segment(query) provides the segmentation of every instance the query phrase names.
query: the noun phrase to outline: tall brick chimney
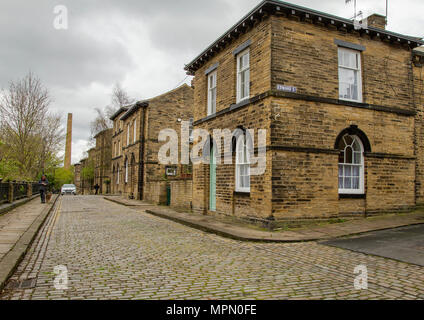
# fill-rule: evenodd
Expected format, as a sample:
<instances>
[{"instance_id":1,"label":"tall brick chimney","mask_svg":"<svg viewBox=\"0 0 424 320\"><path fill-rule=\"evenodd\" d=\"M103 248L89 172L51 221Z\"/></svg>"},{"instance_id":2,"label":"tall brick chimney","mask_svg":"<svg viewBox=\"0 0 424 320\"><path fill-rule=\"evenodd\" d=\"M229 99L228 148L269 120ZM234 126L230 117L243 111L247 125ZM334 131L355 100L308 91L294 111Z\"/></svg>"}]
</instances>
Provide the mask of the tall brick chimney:
<instances>
[{"instance_id":1,"label":"tall brick chimney","mask_svg":"<svg viewBox=\"0 0 424 320\"><path fill-rule=\"evenodd\" d=\"M65 169L69 169L71 166L71 162L72 142L72 113L68 113L67 124L66 146L65 151L64 167Z\"/></svg>"},{"instance_id":2,"label":"tall brick chimney","mask_svg":"<svg viewBox=\"0 0 424 320\"><path fill-rule=\"evenodd\" d=\"M365 20L367 21L368 25L368 27L373 27L385 30L387 23L386 17L382 15L378 14L372 14L372 15L366 18Z\"/></svg>"}]
</instances>

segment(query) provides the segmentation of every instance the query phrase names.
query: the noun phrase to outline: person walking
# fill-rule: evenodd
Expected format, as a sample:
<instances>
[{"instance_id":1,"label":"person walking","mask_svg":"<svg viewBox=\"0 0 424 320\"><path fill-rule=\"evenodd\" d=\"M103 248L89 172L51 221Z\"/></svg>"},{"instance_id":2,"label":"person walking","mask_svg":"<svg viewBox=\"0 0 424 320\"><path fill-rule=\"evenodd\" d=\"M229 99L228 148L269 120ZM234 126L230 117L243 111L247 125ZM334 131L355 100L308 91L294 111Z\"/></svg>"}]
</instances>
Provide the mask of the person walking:
<instances>
[{"instance_id":1,"label":"person walking","mask_svg":"<svg viewBox=\"0 0 424 320\"><path fill-rule=\"evenodd\" d=\"M47 187L49 183L44 173L39 181L40 189L41 203L46 203L46 199Z\"/></svg>"},{"instance_id":2,"label":"person walking","mask_svg":"<svg viewBox=\"0 0 424 320\"><path fill-rule=\"evenodd\" d=\"M100 187L96 182L96 185L94 187L95 191L95 195L98 195L98 192L100 188Z\"/></svg>"}]
</instances>

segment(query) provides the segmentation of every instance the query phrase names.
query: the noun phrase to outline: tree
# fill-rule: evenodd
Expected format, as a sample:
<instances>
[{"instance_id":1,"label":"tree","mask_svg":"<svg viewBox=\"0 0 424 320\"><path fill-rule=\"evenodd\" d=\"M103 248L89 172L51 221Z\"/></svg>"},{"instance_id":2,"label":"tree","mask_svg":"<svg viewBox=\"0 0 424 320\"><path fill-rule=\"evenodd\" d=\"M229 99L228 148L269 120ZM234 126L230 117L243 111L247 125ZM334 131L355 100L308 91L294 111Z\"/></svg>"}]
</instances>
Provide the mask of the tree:
<instances>
[{"instance_id":1,"label":"tree","mask_svg":"<svg viewBox=\"0 0 424 320\"><path fill-rule=\"evenodd\" d=\"M2 155L2 159L15 164L17 170L16 175L21 179L31 180L36 178L39 172L44 170L58 162L58 158L57 154L63 145L64 137L64 132L61 126L61 116L50 113L49 108L51 101L48 90L43 86L40 79L30 72L22 79L15 82L11 80L8 90L3 90L0 94L0 137L7 151Z\"/></svg>"},{"instance_id":2,"label":"tree","mask_svg":"<svg viewBox=\"0 0 424 320\"><path fill-rule=\"evenodd\" d=\"M94 182L94 165L90 163L85 167L82 169L81 174L81 178L89 184L90 188L93 186Z\"/></svg>"},{"instance_id":3,"label":"tree","mask_svg":"<svg viewBox=\"0 0 424 320\"><path fill-rule=\"evenodd\" d=\"M113 89L112 98L112 107L115 111L117 110L121 107L129 105L133 103L134 99L130 97L129 96L125 90L123 89L119 83L116 83Z\"/></svg>"},{"instance_id":4,"label":"tree","mask_svg":"<svg viewBox=\"0 0 424 320\"><path fill-rule=\"evenodd\" d=\"M106 110L107 107L103 110L99 108L95 108L95 110L97 114L96 118L90 123L91 137L94 141L94 137L100 132L107 129L112 127L113 125L112 121L109 118L108 114Z\"/></svg>"},{"instance_id":5,"label":"tree","mask_svg":"<svg viewBox=\"0 0 424 320\"><path fill-rule=\"evenodd\" d=\"M60 189L63 184L72 184L74 180L74 176L73 169L66 169L62 167L55 169L54 181L54 185L55 189Z\"/></svg>"},{"instance_id":6,"label":"tree","mask_svg":"<svg viewBox=\"0 0 424 320\"><path fill-rule=\"evenodd\" d=\"M119 83L116 83L113 89L111 100L111 104L103 108L94 108L97 114L95 119L90 123L90 128L91 134L90 139L89 146L94 146L94 137L100 132L109 128L112 128L113 123L110 119L115 112L121 107L129 105L134 102L134 99L129 97L128 93L123 89Z\"/></svg>"}]
</instances>

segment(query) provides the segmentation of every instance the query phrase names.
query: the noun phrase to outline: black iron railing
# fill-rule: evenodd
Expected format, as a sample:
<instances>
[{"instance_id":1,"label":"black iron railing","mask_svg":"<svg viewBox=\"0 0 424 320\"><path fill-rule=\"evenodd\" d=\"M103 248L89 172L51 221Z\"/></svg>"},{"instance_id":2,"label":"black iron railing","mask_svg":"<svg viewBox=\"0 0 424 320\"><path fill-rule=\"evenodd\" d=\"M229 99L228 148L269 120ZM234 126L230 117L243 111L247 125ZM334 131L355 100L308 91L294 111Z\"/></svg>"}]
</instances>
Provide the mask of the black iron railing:
<instances>
[{"instance_id":1,"label":"black iron railing","mask_svg":"<svg viewBox=\"0 0 424 320\"><path fill-rule=\"evenodd\" d=\"M13 201L19 200L24 198L28 196L28 183L26 182L15 182L17 183L13 183Z\"/></svg>"},{"instance_id":2,"label":"black iron railing","mask_svg":"<svg viewBox=\"0 0 424 320\"><path fill-rule=\"evenodd\" d=\"M41 193L40 192L40 187L39 183L32 183L32 193L33 195Z\"/></svg>"},{"instance_id":3,"label":"black iron railing","mask_svg":"<svg viewBox=\"0 0 424 320\"><path fill-rule=\"evenodd\" d=\"M27 182L21 181L6 182L0 181L0 204L9 203L35 195L39 193L40 185L36 182Z\"/></svg>"},{"instance_id":4,"label":"black iron railing","mask_svg":"<svg viewBox=\"0 0 424 320\"><path fill-rule=\"evenodd\" d=\"M8 199L9 193L9 184L7 183L1 183L0 181L0 204L6 203L10 201Z\"/></svg>"}]
</instances>

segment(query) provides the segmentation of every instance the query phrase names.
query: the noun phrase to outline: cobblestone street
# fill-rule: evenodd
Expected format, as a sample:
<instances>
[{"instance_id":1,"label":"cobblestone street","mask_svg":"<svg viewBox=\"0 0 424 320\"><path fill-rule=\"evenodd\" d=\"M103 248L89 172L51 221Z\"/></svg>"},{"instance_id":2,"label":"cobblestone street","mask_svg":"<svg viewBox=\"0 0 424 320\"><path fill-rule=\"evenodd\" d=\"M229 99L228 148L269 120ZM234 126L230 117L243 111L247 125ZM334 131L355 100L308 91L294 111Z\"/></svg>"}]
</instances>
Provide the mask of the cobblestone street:
<instances>
[{"instance_id":1,"label":"cobblestone street","mask_svg":"<svg viewBox=\"0 0 424 320\"><path fill-rule=\"evenodd\" d=\"M88 196L65 197L58 200L56 208L49 217L11 280L23 280L36 278L35 286L15 289L9 284L1 294L0 299L424 299L424 268L411 264L322 245L314 242L286 244L275 244L242 242L228 239L200 231L123 206L106 201L102 197ZM54 286L54 266L63 265L67 267L69 280L68 290L56 290ZM368 270L368 289L358 290L354 289L355 269L359 265L366 265Z\"/></svg>"}]
</instances>

